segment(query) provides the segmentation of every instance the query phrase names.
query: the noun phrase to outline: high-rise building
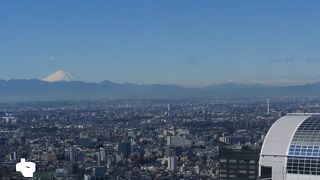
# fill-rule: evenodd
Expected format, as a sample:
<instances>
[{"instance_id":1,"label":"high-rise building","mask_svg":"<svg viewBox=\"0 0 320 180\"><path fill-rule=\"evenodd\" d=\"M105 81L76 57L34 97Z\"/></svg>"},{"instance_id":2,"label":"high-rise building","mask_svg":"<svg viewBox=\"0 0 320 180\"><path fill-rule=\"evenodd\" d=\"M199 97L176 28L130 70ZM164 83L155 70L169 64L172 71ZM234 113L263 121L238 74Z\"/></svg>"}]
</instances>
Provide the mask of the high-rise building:
<instances>
[{"instance_id":1,"label":"high-rise building","mask_svg":"<svg viewBox=\"0 0 320 180\"><path fill-rule=\"evenodd\" d=\"M100 162L102 161L101 158L100 152L95 152L95 156L97 161Z\"/></svg>"},{"instance_id":2,"label":"high-rise building","mask_svg":"<svg viewBox=\"0 0 320 180\"><path fill-rule=\"evenodd\" d=\"M249 179L256 180L258 177L258 169L259 155L260 149L256 147L242 146L236 145L238 146L221 146L219 149L219 180L251 180Z\"/></svg>"},{"instance_id":3,"label":"high-rise building","mask_svg":"<svg viewBox=\"0 0 320 180\"><path fill-rule=\"evenodd\" d=\"M72 161L76 161L76 156L75 149L73 147L69 147L68 151L69 153L69 160Z\"/></svg>"},{"instance_id":4,"label":"high-rise building","mask_svg":"<svg viewBox=\"0 0 320 180\"><path fill-rule=\"evenodd\" d=\"M167 111L170 112L171 110L171 104L168 104L167 107Z\"/></svg>"},{"instance_id":5,"label":"high-rise building","mask_svg":"<svg viewBox=\"0 0 320 180\"><path fill-rule=\"evenodd\" d=\"M170 171L176 171L177 169L177 157L175 156L173 157L168 157L167 160L168 161L167 164L168 162L167 169Z\"/></svg>"},{"instance_id":6,"label":"high-rise building","mask_svg":"<svg viewBox=\"0 0 320 180\"><path fill-rule=\"evenodd\" d=\"M268 178L274 180L302 180L306 179L311 180L320 180L320 115L316 114L304 114L289 114L277 120L272 126L266 136L261 151L259 173L262 180Z\"/></svg>"},{"instance_id":7,"label":"high-rise building","mask_svg":"<svg viewBox=\"0 0 320 180\"><path fill-rule=\"evenodd\" d=\"M176 149L172 147L168 146L166 146L165 149L165 156L168 157L176 156Z\"/></svg>"},{"instance_id":8,"label":"high-rise building","mask_svg":"<svg viewBox=\"0 0 320 180\"><path fill-rule=\"evenodd\" d=\"M123 142L119 142L118 145L118 150L121 155L121 157L122 155L124 159L127 159L131 153L131 143L128 141L121 141Z\"/></svg>"},{"instance_id":9,"label":"high-rise building","mask_svg":"<svg viewBox=\"0 0 320 180\"><path fill-rule=\"evenodd\" d=\"M99 150L101 161L106 161L106 155L105 148L100 148Z\"/></svg>"},{"instance_id":10,"label":"high-rise building","mask_svg":"<svg viewBox=\"0 0 320 180\"><path fill-rule=\"evenodd\" d=\"M109 169L112 165L116 160L117 159L113 156L115 155L107 155L106 159L107 165L107 166Z\"/></svg>"}]
</instances>

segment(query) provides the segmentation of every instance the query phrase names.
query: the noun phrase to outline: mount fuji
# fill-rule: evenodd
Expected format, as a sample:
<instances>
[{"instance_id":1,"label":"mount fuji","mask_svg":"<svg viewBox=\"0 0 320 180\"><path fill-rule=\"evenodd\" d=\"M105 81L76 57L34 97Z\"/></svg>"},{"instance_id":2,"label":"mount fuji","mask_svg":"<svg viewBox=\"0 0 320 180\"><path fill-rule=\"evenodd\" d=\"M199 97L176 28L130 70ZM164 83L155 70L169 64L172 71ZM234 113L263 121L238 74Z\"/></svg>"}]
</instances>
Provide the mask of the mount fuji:
<instances>
[{"instance_id":1,"label":"mount fuji","mask_svg":"<svg viewBox=\"0 0 320 180\"><path fill-rule=\"evenodd\" d=\"M43 79L42 79L43 81L52 82L65 82L76 81L76 79L71 73L61 70L59 70L54 73L50 75Z\"/></svg>"}]
</instances>

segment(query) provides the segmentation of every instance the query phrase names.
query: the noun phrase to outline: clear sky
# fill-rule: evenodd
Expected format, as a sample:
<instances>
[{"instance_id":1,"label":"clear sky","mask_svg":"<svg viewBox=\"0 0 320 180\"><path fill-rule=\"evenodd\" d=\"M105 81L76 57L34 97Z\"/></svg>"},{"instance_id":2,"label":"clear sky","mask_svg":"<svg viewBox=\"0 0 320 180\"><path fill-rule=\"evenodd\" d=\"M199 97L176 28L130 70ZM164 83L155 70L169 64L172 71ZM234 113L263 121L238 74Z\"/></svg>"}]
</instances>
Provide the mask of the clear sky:
<instances>
[{"instance_id":1,"label":"clear sky","mask_svg":"<svg viewBox=\"0 0 320 180\"><path fill-rule=\"evenodd\" d=\"M104 80L110 80L116 82L129 82L145 84L156 83L169 83L189 85L200 85L232 81L257 83L255 82L286 84L316 81L320 80L320 1L316 0L240 0L99 0L0 0L0 79L24 78L22 79L42 78L58 69L62 69L72 73L80 80L98 82Z\"/></svg>"}]
</instances>

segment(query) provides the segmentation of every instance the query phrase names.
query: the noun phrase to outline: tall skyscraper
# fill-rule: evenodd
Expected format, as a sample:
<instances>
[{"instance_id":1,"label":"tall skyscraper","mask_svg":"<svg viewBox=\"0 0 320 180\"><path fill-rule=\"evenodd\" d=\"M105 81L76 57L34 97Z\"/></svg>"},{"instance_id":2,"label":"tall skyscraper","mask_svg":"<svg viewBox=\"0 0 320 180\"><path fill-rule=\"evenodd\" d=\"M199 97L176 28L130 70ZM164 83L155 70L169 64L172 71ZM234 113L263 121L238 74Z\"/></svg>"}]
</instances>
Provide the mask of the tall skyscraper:
<instances>
[{"instance_id":1,"label":"tall skyscraper","mask_svg":"<svg viewBox=\"0 0 320 180\"><path fill-rule=\"evenodd\" d=\"M122 155L124 159L127 159L131 153L131 143L128 141L121 141L123 142L119 142L118 145L118 150L121 155L121 157Z\"/></svg>"},{"instance_id":2,"label":"tall skyscraper","mask_svg":"<svg viewBox=\"0 0 320 180\"><path fill-rule=\"evenodd\" d=\"M171 106L170 102L167 106L167 111L170 112L171 110Z\"/></svg>"},{"instance_id":3,"label":"tall skyscraper","mask_svg":"<svg viewBox=\"0 0 320 180\"><path fill-rule=\"evenodd\" d=\"M68 152L69 150L69 160L72 161L76 161L76 156L75 149L73 147L69 147Z\"/></svg>"},{"instance_id":4,"label":"tall skyscraper","mask_svg":"<svg viewBox=\"0 0 320 180\"><path fill-rule=\"evenodd\" d=\"M100 148L99 150L101 161L106 161L106 155L105 148Z\"/></svg>"},{"instance_id":5,"label":"tall skyscraper","mask_svg":"<svg viewBox=\"0 0 320 180\"><path fill-rule=\"evenodd\" d=\"M167 169L170 171L176 171L177 169L177 159L179 159L175 156L173 157L168 157L167 160L168 161L167 164L168 162Z\"/></svg>"}]
</instances>

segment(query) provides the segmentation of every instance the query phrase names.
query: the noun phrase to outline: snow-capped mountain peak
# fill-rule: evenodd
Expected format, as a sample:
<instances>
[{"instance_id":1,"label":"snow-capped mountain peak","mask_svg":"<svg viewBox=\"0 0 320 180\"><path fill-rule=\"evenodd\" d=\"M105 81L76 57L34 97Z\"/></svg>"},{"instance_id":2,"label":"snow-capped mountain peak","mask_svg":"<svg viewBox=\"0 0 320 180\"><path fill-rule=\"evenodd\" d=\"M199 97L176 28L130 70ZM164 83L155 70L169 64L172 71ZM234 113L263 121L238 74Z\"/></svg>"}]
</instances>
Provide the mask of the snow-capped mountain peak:
<instances>
[{"instance_id":1,"label":"snow-capped mountain peak","mask_svg":"<svg viewBox=\"0 0 320 180\"><path fill-rule=\"evenodd\" d=\"M71 81L75 81L76 79L71 73L63 71L64 70L59 70L54 73L50 75L43 79L42 79L43 81L52 82L58 82L63 81L67 82Z\"/></svg>"}]
</instances>

